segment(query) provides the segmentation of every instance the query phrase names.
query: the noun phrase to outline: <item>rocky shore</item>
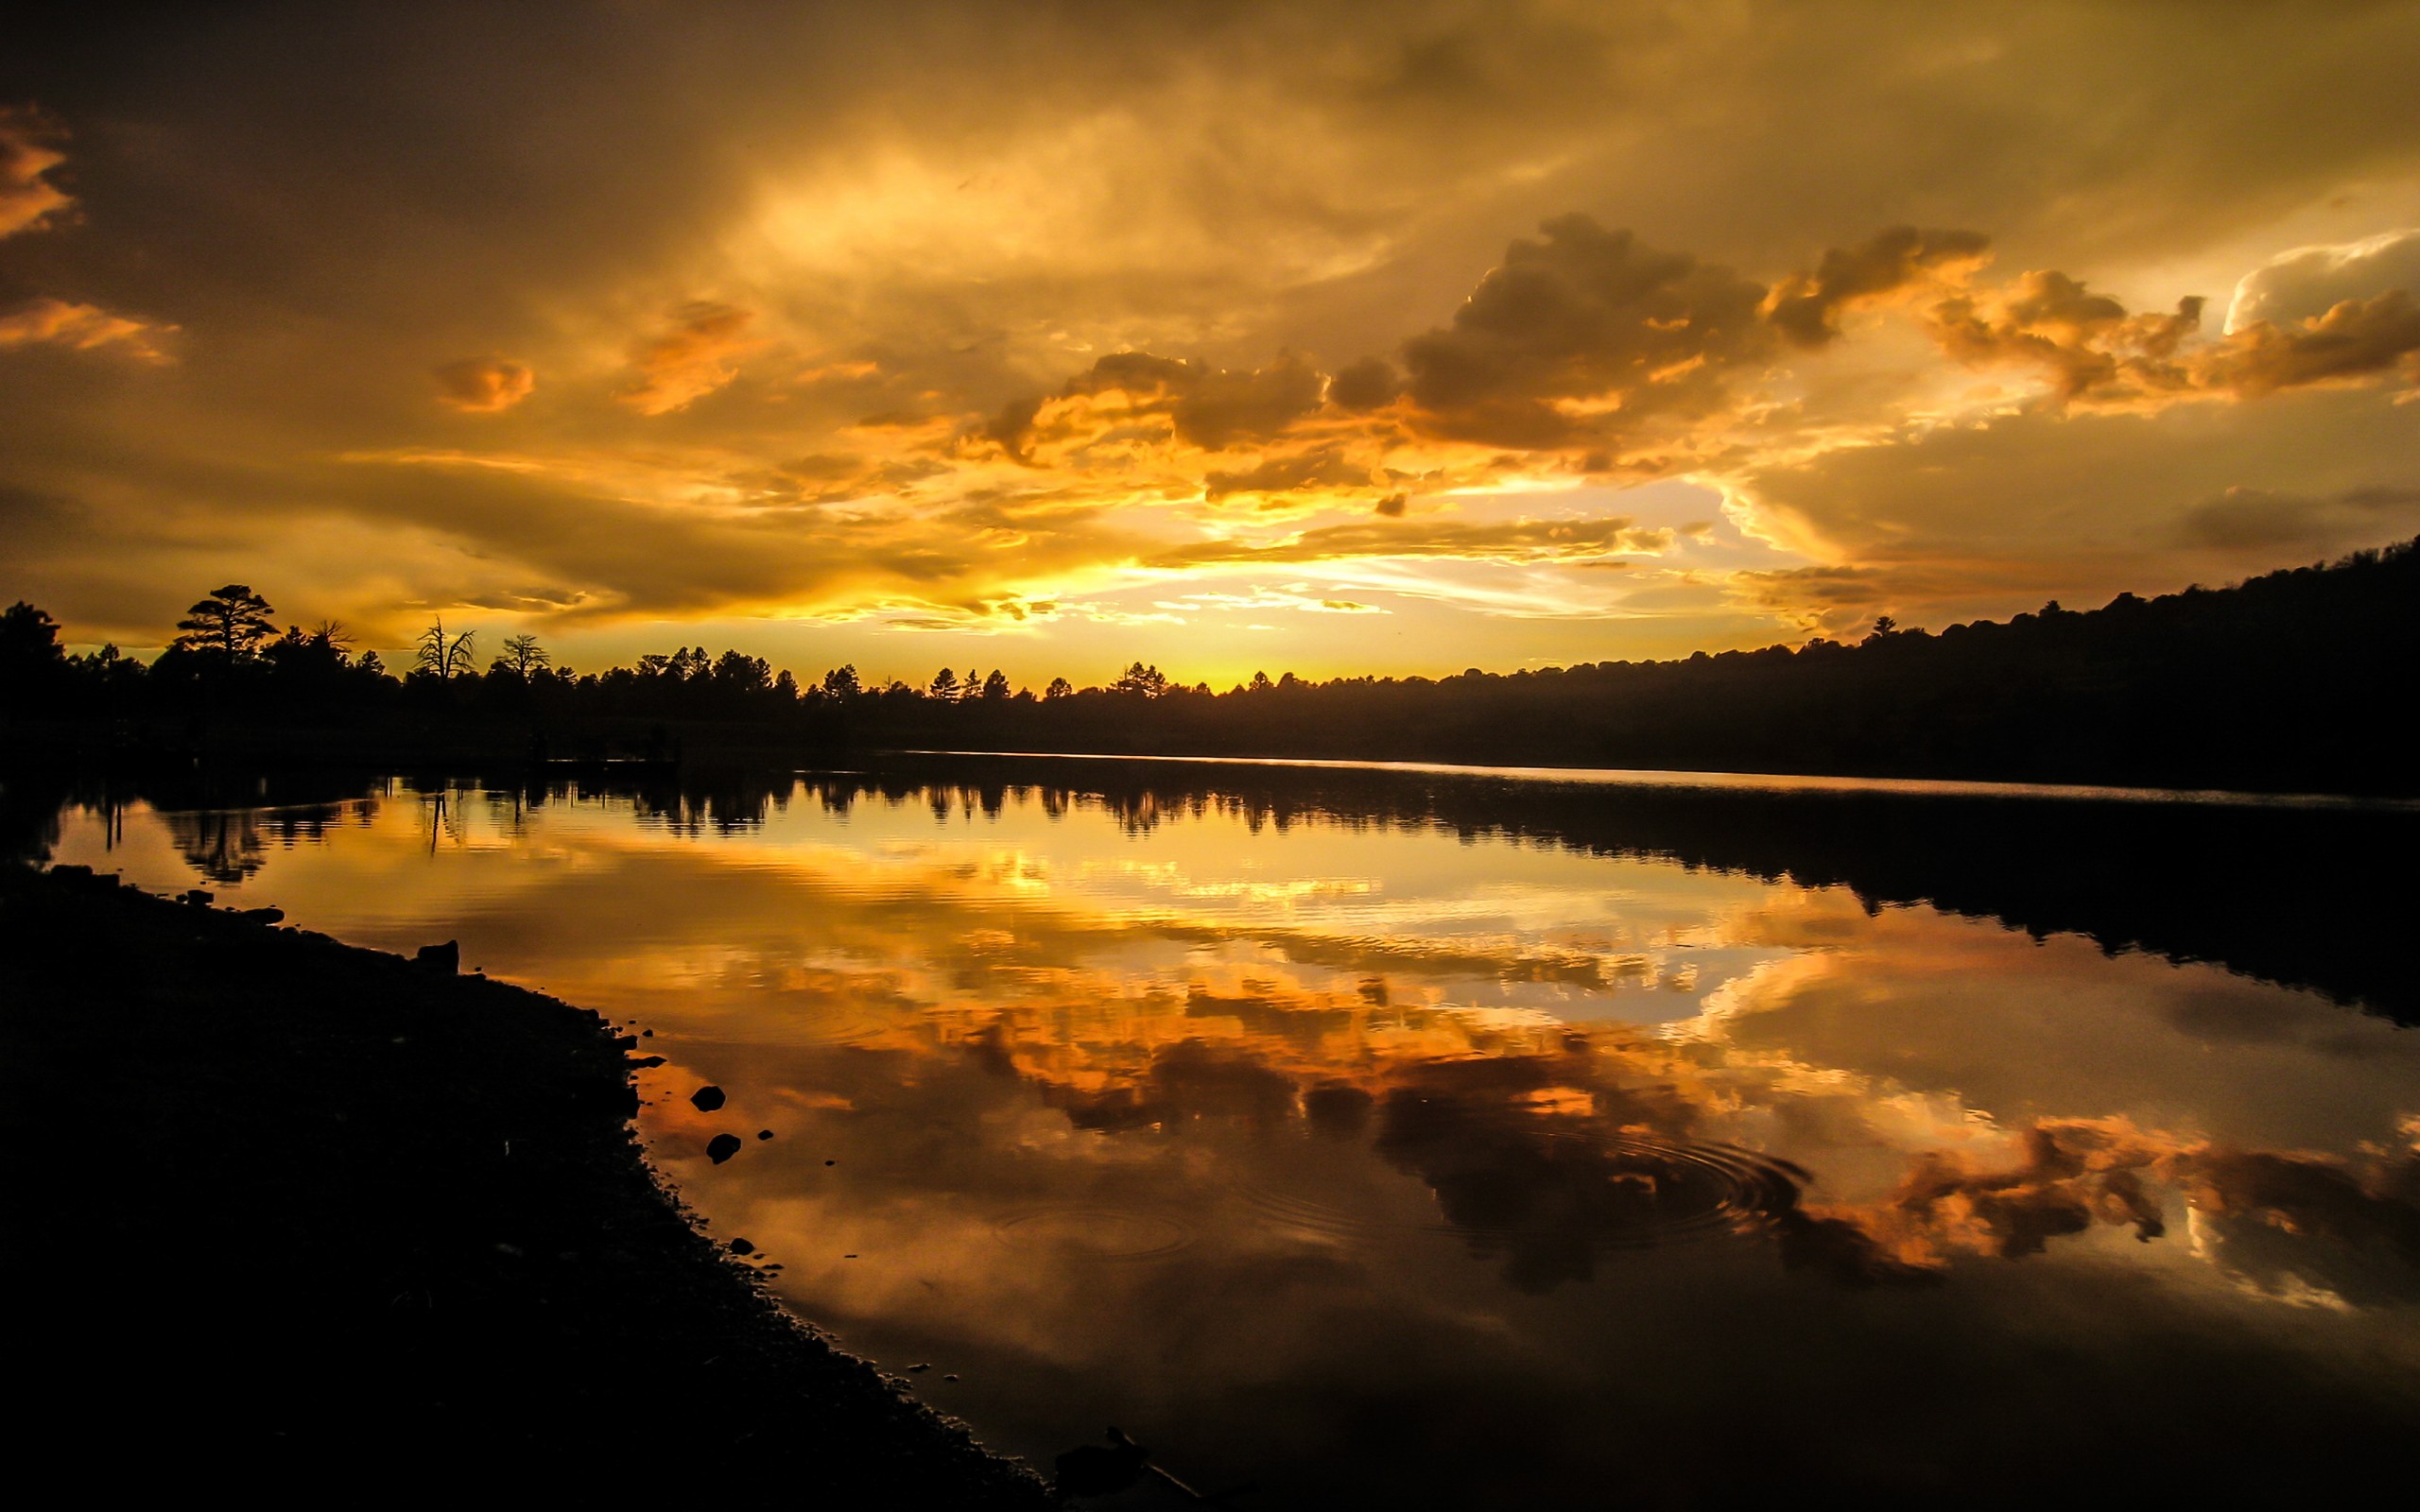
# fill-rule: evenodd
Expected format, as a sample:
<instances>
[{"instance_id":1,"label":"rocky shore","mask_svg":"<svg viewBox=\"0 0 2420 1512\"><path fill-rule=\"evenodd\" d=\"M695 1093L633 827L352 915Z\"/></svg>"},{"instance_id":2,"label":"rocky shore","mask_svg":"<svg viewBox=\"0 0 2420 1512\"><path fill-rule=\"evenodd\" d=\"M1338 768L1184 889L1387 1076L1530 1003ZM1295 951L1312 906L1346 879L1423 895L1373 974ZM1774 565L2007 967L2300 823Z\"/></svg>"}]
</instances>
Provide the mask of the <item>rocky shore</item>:
<instances>
[{"instance_id":1,"label":"rocky shore","mask_svg":"<svg viewBox=\"0 0 2420 1512\"><path fill-rule=\"evenodd\" d=\"M1045 1507L1053 1500L1026 1469L996 1457L778 1308L747 1266L697 1228L648 1166L634 1133L630 1042L591 1013L538 994L281 927L272 919L143 895L102 877L0 867L0 1008L13 1083L0 1109L12 1204L4 1252L19 1475L108 1500L216 1491L275 1505L519 1502L531 1505Z\"/></svg>"}]
</instances>

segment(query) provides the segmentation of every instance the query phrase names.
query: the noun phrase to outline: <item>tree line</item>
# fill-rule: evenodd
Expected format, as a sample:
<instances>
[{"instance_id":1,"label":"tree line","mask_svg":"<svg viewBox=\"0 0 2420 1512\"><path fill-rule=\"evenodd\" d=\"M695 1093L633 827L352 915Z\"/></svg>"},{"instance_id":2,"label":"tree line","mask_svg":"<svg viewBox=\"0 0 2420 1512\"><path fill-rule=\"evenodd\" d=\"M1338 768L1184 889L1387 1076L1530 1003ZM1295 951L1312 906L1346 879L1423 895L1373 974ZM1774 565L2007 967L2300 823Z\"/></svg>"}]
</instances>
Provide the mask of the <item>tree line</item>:
<instances>
[{"instance_id":1,"label":"tree line","mask_svg":"<svg viewBox=\"0 0 2420 1512\"><path fill-rule=\"evenodd\" d=\"M2061 608L1926 631L1881 620L1862 638L1651 661L1432 678L1254 678L1223 691L1181 682L1139 661L1105 686L1015 687L1000 669L942 668L925 683L866 679L850 664L807 680L740 651L684 647L591 674L562 666L535 636L510 636L482 666L475 631L431 622L400 676L335 624L278 630L268 600L246 584L227 584L194 603L170 647L146 664L114 649L67 656L52 617L26 602L0 613L0 710L12 717L130 724L207 720L249 724L537 731L563 738L658 725L693 740L742 733L808 754L850 747L1011 749L1135 754L1279 756L2387 792L2420 791L2399 734L2420 619L2420 541L2212 588L2146 599L2128 593L2088 612Z\"/></svg>"}]
</instances>

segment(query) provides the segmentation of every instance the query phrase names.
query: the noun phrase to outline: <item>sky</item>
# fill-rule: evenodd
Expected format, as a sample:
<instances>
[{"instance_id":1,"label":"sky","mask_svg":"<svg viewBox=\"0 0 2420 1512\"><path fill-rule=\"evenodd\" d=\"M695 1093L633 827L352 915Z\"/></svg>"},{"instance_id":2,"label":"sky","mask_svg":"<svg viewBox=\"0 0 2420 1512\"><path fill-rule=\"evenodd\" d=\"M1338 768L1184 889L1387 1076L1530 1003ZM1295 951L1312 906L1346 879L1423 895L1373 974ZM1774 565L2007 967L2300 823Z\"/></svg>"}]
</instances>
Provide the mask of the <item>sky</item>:
<instances>
[{"instance_id":1,"label":"sky","mask_svg":"<svg viewBox=\"0 0 2420 1512\"><path fill-rule=\"evenodd\" d=\"M923 683L942 664L1098 682L1139 659L1184 681L1561 666L1855 635L1882 613L1919 627L2224 581L2420 535L2420 5L1670 4L681 5L623 2L518 7L259 6L11 20L0 58L0 595L47 609L77 645L159 646L190 602L229 580L262 591L284 624L340 620L362 646L402 647L436 614L492 646L528 631L584 670L686 644Z\"/></svg>"}]
</instances>

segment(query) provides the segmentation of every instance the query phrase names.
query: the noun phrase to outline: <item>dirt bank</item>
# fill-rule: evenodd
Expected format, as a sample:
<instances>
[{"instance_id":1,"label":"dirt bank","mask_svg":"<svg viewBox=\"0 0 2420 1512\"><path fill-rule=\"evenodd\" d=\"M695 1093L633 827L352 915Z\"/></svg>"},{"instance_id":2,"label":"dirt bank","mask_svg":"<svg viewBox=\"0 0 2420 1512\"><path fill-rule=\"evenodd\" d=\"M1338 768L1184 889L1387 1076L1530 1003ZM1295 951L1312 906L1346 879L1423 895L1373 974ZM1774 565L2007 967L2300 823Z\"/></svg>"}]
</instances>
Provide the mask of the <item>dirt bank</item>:
<instances>
[{"instance_id":1,"label":"dirt bank","mask_svg":"<svg viewBox=\"0 0 2420 1512\"><path fill-rule=\"evenodd\" d=\"M486 1503L757 1506L1039 1507L1052 1504L1036 1481L887 1386L870 1366L837 1353L769 1300L749 1271L687 1221L647 1169L629 1120L636 1109L623 1044L597 1016L543 996L231 915L84 880L0 867L0 1020L12 1063L0 1120L9 1169L5 1264L20 1473L65 1474L60 1492L117 1500L217 1489L280 1504Z\"/></svg>"}]
</instances>

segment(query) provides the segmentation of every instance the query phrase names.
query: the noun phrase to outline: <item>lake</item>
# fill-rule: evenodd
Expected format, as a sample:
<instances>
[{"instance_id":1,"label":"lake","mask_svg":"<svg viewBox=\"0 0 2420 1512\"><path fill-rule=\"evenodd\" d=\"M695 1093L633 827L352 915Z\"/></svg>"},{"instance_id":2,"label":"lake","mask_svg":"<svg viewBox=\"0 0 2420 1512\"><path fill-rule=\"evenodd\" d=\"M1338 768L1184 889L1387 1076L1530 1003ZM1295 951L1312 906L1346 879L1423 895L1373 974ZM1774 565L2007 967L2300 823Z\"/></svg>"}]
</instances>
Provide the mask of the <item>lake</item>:
<instances>
[{"instance_id":1,"label":"lake","mask_svg":"<svg viewBox=\"0 0 2420 1512\"><path fill-rule=\"evenodd\" d=\"M1759 1504L1833 1484L1883 1503L2307 1493L2333 1469L2394 1463L2420 1413L2420 1047L2409 948L2412 809L1727 779L1719 783L1365 768L939 757L896 768L676 784L381 782L213 795L80 792L58 809L51 856L240 906L281 905L292 923L389 951L458 937L465 962L646 1030L641 1127L654 1159L719 1239L745 1238L779 1296L995 1447L1039 1463L1117 1424L1187 1484L1253 1508ZM1177 1504L1150 1486L1106 1505Z\"/></svg>"}]
</instances>

